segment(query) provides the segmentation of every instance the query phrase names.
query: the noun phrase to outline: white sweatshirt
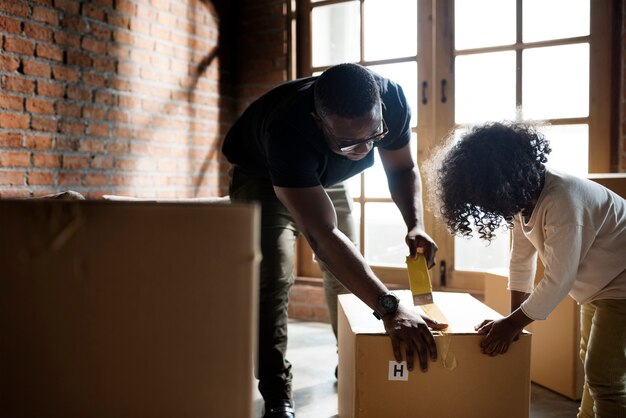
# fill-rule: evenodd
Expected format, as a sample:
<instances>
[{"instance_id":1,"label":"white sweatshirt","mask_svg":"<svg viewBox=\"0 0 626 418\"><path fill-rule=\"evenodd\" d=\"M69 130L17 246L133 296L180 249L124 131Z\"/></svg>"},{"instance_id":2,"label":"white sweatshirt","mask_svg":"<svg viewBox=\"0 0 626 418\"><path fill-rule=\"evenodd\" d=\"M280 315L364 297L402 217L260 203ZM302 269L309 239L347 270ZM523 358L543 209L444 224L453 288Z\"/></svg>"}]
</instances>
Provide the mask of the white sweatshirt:
<instances>
[{"instance_id":1,"label":"white sweatshirt","mask_svg":"<svg viewBox=\"0 0 626 418\"><path fill-rule=\"evenodd\" d=\"M533 320L544 320L567 294L580 303L601 299L626 299L626 200L595 182L553 170L547 169L544 187L528 222L524 222L521 214L515 215L509 275L509 289L531 294L521 306L522 311ZM545 274L533 291L533 284L538 254L545 268Z\"/></svg>"}]
</instances>

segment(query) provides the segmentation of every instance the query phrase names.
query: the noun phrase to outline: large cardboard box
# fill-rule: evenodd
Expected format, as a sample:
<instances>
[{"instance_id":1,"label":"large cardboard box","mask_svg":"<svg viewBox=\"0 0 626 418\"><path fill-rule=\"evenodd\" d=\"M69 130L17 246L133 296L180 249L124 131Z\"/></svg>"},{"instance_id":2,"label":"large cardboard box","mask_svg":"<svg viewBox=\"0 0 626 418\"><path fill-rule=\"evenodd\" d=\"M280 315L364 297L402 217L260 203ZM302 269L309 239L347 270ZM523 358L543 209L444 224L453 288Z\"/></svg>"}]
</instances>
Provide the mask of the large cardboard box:
<instances>
[{"instance_id":1,"label":"large cardboard box","mask_svg":"<svg viewBox=\"0 0 626 418\"><path fill-rule=\"evenodd\" d=\"M494 357L482 354L479 344L483 337L474 331L474 326L486 319L495 319L501 316L466 293L434 292L435 305L450 325L448 331L435 335L439 357L438 362L430 362L428 372L422 373L417 366L412 372L408 372L405 364L395 362L389 337L385 332L381 321L376 320L367 306L353 295L339 295L339 371L338 382L339 416L343 418L366 418L453 417L457 418L468 417L494 418L509 417L528 417L530 410L530 358L531 334L525 333L510 348L506 354ZM403 303L411 303L410 291L397 291Z\"/></svg>"},{"instance_id":2,"label":"large cardboard box","mask_svg":"<svg viewBox=\"0 0 626 418\"><path fill-rule=\"evenodd\" d=\"M584 369L579 354L580 330L580 308L573 299L566 297L555 309L546 320L533 322L526 329L533 333L531 363L531 381L541 385L573 400L581 400L584 380ZM510 295L507 289L507 278L502 276L487 274L485 278L485 303L503 315L510 313ZM538 261L538 280L543 276L543 268Z\"/></svg>"},{"instance_id":3,"label":"large cardboard box","mask_svg":"<svg viewBox=\"0 0 626 418\"><path fill-rule=\"evenodd\" d=\"M258 210L255 206L93 201L70 202L29 200L0 202L0 417L251 417L253 412L253 357L256 334L256 304L258 257Z\"/></svg>"}]
</instances>

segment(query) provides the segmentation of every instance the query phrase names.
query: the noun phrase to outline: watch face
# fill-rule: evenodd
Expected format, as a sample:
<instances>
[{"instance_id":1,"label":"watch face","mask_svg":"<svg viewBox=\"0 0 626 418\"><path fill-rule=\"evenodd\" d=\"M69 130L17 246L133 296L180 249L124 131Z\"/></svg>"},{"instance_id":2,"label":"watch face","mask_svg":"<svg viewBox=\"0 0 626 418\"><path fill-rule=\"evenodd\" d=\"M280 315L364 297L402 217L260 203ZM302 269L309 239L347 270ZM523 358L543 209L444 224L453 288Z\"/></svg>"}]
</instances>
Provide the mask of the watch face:
<instances>
[{"instance_id":1,"label":"watch face","mask_svg":"<svg viewBox=\"0 0 626 418\"><path fill-rule=\"evenodd\" d=\"M380 297L379 301L381 306L385 311L385 313L391 313L396 311L398 306L398 301L397 297L391 294L385 294Z\"/></svg>"}]
</instances>

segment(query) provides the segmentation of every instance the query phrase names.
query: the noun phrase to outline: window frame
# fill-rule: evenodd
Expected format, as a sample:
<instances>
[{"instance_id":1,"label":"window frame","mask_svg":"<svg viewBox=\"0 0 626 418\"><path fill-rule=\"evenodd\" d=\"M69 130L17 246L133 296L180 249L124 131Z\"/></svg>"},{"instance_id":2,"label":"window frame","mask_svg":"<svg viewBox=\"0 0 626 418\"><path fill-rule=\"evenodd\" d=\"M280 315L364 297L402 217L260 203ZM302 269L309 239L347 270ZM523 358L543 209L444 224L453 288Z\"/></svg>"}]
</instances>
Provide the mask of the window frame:
<instances>
[{"instance_id":1,"label":"window frame","mask_svg":"<svg viewBox=\"0 0 626 418\"><path fill-rule=\"evenodd\" d=\"M618 7L613 2L598 2L590 0L590 35L567 39L523 43L522 38L522 0L516 0L517 16L517 39L516 44L502 47L477 48L459 51L454 51L454 0L418 0L418 51L415 56L371 61L364 60L364 0L360 0L360 59L357 63L366 66L407 62L418 62L418 95L424 94L422 83L425 83L426 103L419 101L417 126L412 128L412 132L418 136L417 162L420 167L431 149L435 147L456 127L454 121L454 59L458 55L507 50L516 50L516 61L521 63L523 49L588 41L590 45L589 100L589 117L553 119L548 121L554 125L585 123L589 124L589 173L605 173L615 169L613 154L617 140L615 125L618 121L612 116L615 105L613 85L616 81L614 76L617 57L612 57L614 38L621 39L614 25L614 14ZM439 245L438 260L446 260L447 289L470 291L480 294L483 290L483 280L485 273L454 270L454 240L441 221L425 208L425 229ZM294 38L296 42L294 67L296 77L305 77L329 67L312 67L311 12L315 8L354 0L325 0L313 2L309 0L294 0L296 21ZM312 252L305 240L300 238L297 245L296 277L321 277L322 273L313 258ZM389 285L406 287L406 272L404 268L371 265L372 269L379 278ZM391 198L365 198L365 175L361 173L361 192L359 197L354 198L354 203L360 203L360 250L363 255L365 233L365 207L368 202L392 202ZM519 64L516 70L516 100L521 103L521 72ZM433 278L433 287L439 288L439 278ZM445 92L441 88L441 81L446 79Z\"/></svg>"}]
</instances>

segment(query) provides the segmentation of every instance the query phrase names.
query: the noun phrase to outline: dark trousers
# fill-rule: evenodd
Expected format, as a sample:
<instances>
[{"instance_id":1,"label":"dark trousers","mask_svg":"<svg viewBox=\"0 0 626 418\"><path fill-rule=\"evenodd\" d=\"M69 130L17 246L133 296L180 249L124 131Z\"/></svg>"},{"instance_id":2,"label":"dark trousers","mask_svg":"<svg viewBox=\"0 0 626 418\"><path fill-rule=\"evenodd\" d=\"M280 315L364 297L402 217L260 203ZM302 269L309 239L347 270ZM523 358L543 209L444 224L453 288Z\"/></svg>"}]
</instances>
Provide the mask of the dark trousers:
<instances>
[{"instance_id":1,"label":"dark trousers","mask_svg":"<svg viewBox=\"0 0 626 418\"><path fill-rule=\"evenodd\" d=\"M287 316L289 292L294 281L294 245L299 232L289 212L275 195L272 184L269 179L249 174L236 167L233 170L229 194L232 202L258 202L261 206L261 247L262 257L260 272L258 355L254 374L259 380L259 390L266 401L292 398L292 380L291 365L285 356L287 345ZM351 214L352 203L343 184L326 190L335 206L338 218L338 227L355 243L355 229ZM336 295L347 291L323 265L324 277L324 284L327 300L330 306L333 328L336 332Z\"/></svg>"}]
</instances>

